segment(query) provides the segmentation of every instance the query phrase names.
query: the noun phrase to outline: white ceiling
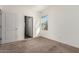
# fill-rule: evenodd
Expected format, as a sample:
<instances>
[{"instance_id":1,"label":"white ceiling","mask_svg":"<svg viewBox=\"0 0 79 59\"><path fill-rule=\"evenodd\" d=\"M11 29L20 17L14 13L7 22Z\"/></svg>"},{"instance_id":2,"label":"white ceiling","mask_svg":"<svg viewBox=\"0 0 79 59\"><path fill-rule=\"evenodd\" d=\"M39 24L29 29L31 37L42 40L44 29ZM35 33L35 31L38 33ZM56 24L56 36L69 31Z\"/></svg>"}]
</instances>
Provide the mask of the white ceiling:
<instances>
[{"instance_id":1,"label":"white ceiling","mask_svg":"<svg viewBox=\"0 0 79 59\"><path fill-rule=\"evenodd\" d=\"M45 5L3 5L2 7L6 8L4 7L11 8L16 8L21 9L24 10L22 9L27 10L32 10L36 12L39 12L47 8L49 6Z\"/></svg>"}]
</instances>

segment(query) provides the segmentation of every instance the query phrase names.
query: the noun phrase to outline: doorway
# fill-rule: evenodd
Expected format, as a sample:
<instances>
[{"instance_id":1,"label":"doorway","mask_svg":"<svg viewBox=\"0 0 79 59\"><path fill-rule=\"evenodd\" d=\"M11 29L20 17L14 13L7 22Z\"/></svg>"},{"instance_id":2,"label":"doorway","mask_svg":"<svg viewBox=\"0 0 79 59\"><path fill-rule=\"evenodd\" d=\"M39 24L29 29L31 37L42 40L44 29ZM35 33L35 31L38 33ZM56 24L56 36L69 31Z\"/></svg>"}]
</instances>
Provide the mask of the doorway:
<instances>
[{"instance_id":1,"label":"doorway","mask_svg":"<svg viewBox=\"0 0 79 59\"><path fill-rule=\"evenodd\" d=\"M33 36L33 17L28 16L24 16L24 21L25 25L24 30L24 36L25 40L27 38L32 38Z\"/></svg>"}]
</instances>

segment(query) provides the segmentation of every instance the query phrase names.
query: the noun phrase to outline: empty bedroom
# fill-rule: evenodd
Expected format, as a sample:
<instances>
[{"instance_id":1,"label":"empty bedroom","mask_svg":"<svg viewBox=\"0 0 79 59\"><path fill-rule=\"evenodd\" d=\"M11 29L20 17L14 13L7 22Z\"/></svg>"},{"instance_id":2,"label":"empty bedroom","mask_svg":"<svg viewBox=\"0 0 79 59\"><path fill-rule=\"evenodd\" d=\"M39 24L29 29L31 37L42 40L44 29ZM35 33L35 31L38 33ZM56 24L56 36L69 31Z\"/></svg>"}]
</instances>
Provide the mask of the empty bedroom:
<instances>
[{"instance_id":1,"label":"empty bedroom","mask_svg":"<svg viewBox=\"0 0 79 59\"><path fill-rule=\"evenodd\" d=\"M79 5L0 5L0 53L79 53Z\"/></svg>"}]
</instances>

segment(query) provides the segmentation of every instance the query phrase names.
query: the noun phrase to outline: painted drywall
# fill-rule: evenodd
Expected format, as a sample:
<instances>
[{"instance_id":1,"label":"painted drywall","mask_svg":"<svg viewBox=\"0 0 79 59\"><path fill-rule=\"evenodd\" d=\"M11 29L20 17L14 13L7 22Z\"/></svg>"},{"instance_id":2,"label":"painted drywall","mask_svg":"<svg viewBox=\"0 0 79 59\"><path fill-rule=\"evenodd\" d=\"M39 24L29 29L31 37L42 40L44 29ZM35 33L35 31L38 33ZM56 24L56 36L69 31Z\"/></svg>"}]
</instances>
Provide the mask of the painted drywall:
<instances>
[{"instance_id":1,"label":"painted drywall","mask_svg":"<svg viewBox=\"0 0 79 59\"><path fill-rule=\"evenodd\" d=\"M64 43L70 45L74 46L79 48L79 6L51 6L49 7L45 10L41 12L41 16L42 16L48 15L48 31L41 30L41 31L40 35L51 39L54 40Z\"/></svg>"},{"instance_id":2,"label":"painted drywall","mask_svg":"<svg viewBox=\"0 0 79 59\"><path fill-rule=\"evenodd\" d=\"M3 32L2 30L3 35L2 36L3 38L2 43L8 43L10 41L11 43L10 39L9 41L4 40L6 39L5 36L6 36L5 33L5 17L6 19L5 15L7 12L15 14L14 13L17 15L16 25L17 31L16 29L17 39L14 41L23 40L24 40L24 16L32 16L33 18L33 37L35 37L39 35L40 29L40 27L38 31L37 26L40 22L39 23L40 19L39 16L39 12L36 11L35 13L35 9L33 12L33 9L28 8L30 7L25 7L21 6L23 7L13 6L4 6L2 9L3 13L3 17L2 15L3 21L3 26L2 24L3 28ZM37 22L38 22L38 23L37 24ZM13 41L13 40L12 39L12 41Z\"/></svg>"},{"instance_id":3,"label":"painted drywall","mask_svg":"<svg viewBox=\"0 0 79 59\"><path fill-rule=\"evenodd\" d=\"M4 43L5 43L5 38L6 40L5 36L6 38L5 32L6 34L5 29L6 29L5 26L5 14L6 13L2 12L2 37L1 44Z\"/></svg>"},{"instance_id":4,"label":"painted drywall","mask_svg":"<svg viewBox=\"0 0 79 59\"><path fill-rule=\"evenodd\" d=\"M0 39L2 39L2 10L1 12L2 6L0 6Z\"/></svg>"},{"instance_id":5,"label":"painted drywall","mask_svg":"<svg viewBox=\"0 0 79 59\"><path fill-rule=\"evenodd\" d=\"M2 14L0 10L0 39L2 39Z\"/></svg>"}]
</instances>

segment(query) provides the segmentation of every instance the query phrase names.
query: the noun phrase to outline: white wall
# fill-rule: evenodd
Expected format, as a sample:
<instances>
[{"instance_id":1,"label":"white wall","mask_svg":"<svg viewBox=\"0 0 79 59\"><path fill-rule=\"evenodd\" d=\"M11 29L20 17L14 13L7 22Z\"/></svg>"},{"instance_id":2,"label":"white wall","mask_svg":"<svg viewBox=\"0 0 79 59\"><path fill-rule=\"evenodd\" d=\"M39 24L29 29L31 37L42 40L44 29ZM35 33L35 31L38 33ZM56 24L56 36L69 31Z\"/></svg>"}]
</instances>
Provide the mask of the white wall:
<instances>
[{"instance_id":1,"label":"white wall","mask_svg":"<svg viewBox=\"0 0 79 59\"><path fill-rule=\"evenodd\" d=\"M31 7L25 7L21 6L23 7L19 6L20 7L16 6L5 6L2 8L3 14L3 40L6 40L5 39L5 29L4 31L5 27L5 23L4 25L5 21L5 13L9 12L10 13L15 13L16 14L18 19L16 21L17 25L16 23L17 27L16 25L17 30L18 28L17 33L17 37L16 41L19 40L23 40L24 38L24 18L25 14L27 16L32 16L33 18L33 37L36 37L38 33L37 32L37 25L35 24L39 24L36 22L40 20L38 15L40 14L37 12L34 11L36 10L32 11L34 10L29 8ZM3 42L4 42L5 41L3 41Z\"/></svg>"},{"instance_id":2,"label":"white wall","mask_svg":"<svg viewBox=\"0 0 79 59\"><path fill-rule=\"evenodd\" d=\"M1 13L2 6L0 6L0 39L2 39L2 11Z\"/></svg>"},{"instance_id":3,"label":"white wall","mask_svg":"<svg viewBox=\"0 0 79 59\"><path fill-rule=\"evenodd\" d=\"M2 39L1 43L3 43L5 39L5 14L2 10Z\"/></svg>"},{"instance_id":4,"label":"white wall","mask_svg":"<svg viewBox=\"0 0 79 59\"><path fill-rule=\"evenodd\" d=\"M2 14L0 10L0 40L2 37Z\"/></svg>"},{"instance_id":5,"label":"white wall","mask_svg":"<svg viewBox=\"0 0 79 59\"><path fill-rule=\"evenodd\" d=\"M54 40L67 44L77 47L79 47L79 6L51 6L46 9L47 10L42 11L41 16L48 15L48 31L45 31L41 30L41 34L40 35L51 39Z\"/></svg>"}]
</instances>

